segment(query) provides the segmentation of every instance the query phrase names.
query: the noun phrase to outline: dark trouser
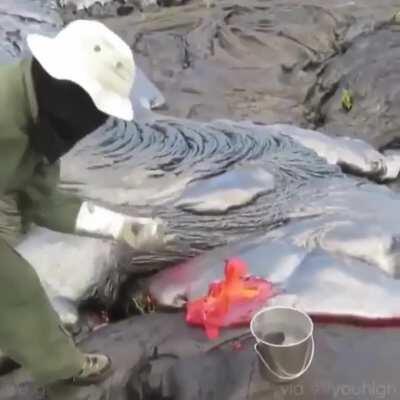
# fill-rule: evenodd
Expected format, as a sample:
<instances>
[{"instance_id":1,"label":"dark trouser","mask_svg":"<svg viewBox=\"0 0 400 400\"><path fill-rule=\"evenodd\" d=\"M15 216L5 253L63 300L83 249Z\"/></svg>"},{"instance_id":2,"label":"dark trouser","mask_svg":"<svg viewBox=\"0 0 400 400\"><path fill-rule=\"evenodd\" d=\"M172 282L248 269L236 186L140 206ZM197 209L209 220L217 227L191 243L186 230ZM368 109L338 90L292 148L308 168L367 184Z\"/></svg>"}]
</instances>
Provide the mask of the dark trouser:
<instances>
[{"instance_id":1,"label":"dark trouser","mask_svg":"<svg viewBox=\"0 0 400 400\"><path fill-rule=\"evenodd\" d=\"M24 259L10 246L4 240L0 239L0 348L4 353L27 369L38 383L45 384L68 378L78 373L82 365L83 357L80 351L76 348L71 339L62 327L58 316L51 306L49 301L36 273L29 263Z\"/></svg>"}]
</instances>

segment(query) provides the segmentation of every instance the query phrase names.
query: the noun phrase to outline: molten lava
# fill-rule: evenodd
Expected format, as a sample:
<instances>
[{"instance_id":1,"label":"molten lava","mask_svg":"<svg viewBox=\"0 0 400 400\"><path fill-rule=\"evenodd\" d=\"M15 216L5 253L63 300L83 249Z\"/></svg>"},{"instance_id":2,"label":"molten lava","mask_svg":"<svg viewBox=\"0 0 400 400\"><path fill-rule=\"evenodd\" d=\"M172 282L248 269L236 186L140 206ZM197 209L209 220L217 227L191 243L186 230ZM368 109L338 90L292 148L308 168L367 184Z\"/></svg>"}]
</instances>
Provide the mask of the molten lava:
<instances>
[{"instance_id":1,"label":"molten lava","mask_svg":"<svg viewBox=\"0 0 400 400\"><path fill-rule=\"evenodd\" d=\"M276 294L271 283L266 280L248 275L248 269L246 264L242 261L238 259L231 259L226 262L224 280L215 282L210 284L208 294L187 304L186 317L187 323L193 325L199 325L204 327L208 338L213 339L219 337L219 329L223 327L245 325L249 323L253 315L266 304L268 300Z\"/></svg>"}]
</instances>

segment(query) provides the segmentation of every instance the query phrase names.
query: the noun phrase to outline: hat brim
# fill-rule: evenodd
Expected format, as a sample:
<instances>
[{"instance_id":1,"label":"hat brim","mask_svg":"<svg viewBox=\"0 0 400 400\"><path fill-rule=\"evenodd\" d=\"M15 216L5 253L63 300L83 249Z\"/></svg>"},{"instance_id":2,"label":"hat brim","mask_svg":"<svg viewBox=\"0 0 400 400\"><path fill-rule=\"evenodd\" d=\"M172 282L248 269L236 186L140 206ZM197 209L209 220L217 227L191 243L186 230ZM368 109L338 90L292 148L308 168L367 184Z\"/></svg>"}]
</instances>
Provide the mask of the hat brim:
<instances>
[{"instance_id":1,"label":"hat brim","mask_svg":"<svg viewBox=\"0 0 400 400\"><path fill-rule=\"evenodd\" d=\"M31 34L27 36L28 46L33 55L46 71L50 75L55 79L64 80L68 80L78 85L88 93L97 108L101 111L111 116L128 121L132 121L134 117L134 113L131 100L129 98L123 97L113 92L104 89L95 81L85 66L80 62L78 57L73 49L64 48L60 49L55 44L54 39L38 34Z\"/></svg>"}]
</instances>

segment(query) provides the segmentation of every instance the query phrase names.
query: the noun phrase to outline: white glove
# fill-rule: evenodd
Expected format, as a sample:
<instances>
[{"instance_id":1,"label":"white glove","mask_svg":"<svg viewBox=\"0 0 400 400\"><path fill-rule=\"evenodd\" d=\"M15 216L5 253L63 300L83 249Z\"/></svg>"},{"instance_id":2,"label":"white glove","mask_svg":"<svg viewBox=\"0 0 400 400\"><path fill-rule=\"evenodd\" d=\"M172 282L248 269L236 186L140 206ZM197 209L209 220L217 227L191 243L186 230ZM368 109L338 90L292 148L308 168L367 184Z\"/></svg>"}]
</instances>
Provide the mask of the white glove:
<instances>
[{"instance_id":1,"label":"white glove","mask_svg":"<svg viewBox=\"0 0 400 400\"><path fill-rule=\"evenodd\" d=\"M165 224L160 218L154 218L132 217L112 211L85 201L82 205L77 218L75 229L77 234L94 237L108 238L124 242L136 250L142 250L149 251L164 248L172 240L173 236L165 234Z\"/></svg>"},{"instance_id":2,"label":"white glove","mask_svg":"<svg viewBox=\"0 0 400 400\"><path fill-rule=\"evenodd\" d=\"M140 250L145 250L149 251L164 248L170 241L173 237L165 235L165 230L166 226L160 218L139 218L127 217L118 235L117 240L123 241L133 248Z\"/></svg>"}]
</instances>

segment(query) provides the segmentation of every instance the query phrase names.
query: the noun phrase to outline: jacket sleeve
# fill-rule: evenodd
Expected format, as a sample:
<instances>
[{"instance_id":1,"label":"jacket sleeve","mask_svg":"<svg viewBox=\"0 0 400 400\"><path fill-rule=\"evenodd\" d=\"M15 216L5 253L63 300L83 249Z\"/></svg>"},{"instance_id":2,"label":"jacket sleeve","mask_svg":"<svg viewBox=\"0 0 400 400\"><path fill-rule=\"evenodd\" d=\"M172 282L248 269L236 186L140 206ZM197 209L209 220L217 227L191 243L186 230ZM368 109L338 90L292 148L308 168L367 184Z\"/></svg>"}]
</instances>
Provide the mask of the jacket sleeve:
<instances>
[{"instance_id":1,"label":"jacket sleeve","mask_svg":"<svg viewBox=\"0 0 400 400\"><path fill-rule=\"evenodd\" d=\"M76 220L82 203L81 199L60 191L57 187L60 175L60 164L47 165L43 163L39 165L29 183L19 194L19 207L24 223L34 223L52 230L67 233L74 233Z\"/></svg>"}]
</instances>

